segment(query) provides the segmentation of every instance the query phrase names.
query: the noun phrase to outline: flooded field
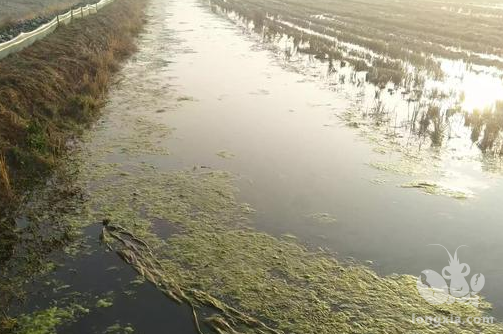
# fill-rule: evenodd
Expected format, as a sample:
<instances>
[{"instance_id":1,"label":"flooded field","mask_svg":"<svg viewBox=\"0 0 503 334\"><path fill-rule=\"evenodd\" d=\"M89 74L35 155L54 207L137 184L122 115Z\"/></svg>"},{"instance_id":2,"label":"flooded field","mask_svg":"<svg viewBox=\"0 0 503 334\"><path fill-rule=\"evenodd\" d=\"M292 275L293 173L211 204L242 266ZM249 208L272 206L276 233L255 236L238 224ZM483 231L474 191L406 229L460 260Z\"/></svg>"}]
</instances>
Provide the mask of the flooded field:
<instances>
[{"instance_id":1,"label":"flooded field","mask_svg":"<svg viewBox=\"0 0 503 334\"><path fill-rule=\"evenodd\" d=\"M438 327L412 323L411 314L480 316L486 312L503 320L503 270L498 263L503 254L502 211L503 189L500 128L490 127L503 113L503 94L501 49L478 49L471 40L460 42L461 51L451 49L439 40L434 49L443 49L437 69L431 59L408 59L411 68L421 62L425 67L418 71L395 70L396 83L371 69L380 51L319 31L322 22L339 20L325 13L309 13L314 21L306 27L299 16L274 13L279 2L270 2L270 23L260 26L246 6L233 8L234 1L150 0L145 30L138 39L138 51L120 72L99 123L74 144L74 152L52 181L33 194L17 221L19 235L15 255L3 272L2 298L13 301L5 313L17 319L19 333L24 333L93 333L210 333L367 333L380 331L502 333L501 324L443 324ZM479 308L459 304L430 306L416 293L416 279L426 268L440 272L449 264L449 255L434 243L444 245L452 255L458 246L457 256L470 266L468 279L482 272L486 283L480 294L488 301ZM344 46L339 58L323 47L313 48L312 36ZM470 11L482 17L493 10L472 5ZM469 56L473 64L453 60L460 52ZM25 278L41 271L45 273L26 286ZM256 9L259 1L242 2ZM351 62L359 54L363 63Z\"/></svg>"}]
</instances>

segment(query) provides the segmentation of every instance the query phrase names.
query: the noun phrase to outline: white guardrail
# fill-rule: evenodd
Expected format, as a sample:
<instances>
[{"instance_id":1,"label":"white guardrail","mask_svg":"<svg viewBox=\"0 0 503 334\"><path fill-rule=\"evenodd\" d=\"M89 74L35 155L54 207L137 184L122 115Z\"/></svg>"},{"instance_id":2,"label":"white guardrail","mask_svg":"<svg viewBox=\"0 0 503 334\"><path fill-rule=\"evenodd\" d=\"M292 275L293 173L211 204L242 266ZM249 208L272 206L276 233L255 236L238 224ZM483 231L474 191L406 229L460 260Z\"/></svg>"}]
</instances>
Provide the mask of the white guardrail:
<instances>
[{"instance_id":1,"label":"white guardrail","mask_svg":"<svg viewBox=\"0 0 503 334\"><path fill-rule=\"evenodd\" d=\"M69 25L73 20L82 18L97 13L100 9L113 2L115 0L102 0L97 3L71 10L64 14L56 16L53 20L45 24L30 32L21 33L13 39L0 44L0 59L4 58L10 54L21 51L23 49L31 45L37 41L44 38L55 30L60 25Z\"/></svg>"}]
</instances>

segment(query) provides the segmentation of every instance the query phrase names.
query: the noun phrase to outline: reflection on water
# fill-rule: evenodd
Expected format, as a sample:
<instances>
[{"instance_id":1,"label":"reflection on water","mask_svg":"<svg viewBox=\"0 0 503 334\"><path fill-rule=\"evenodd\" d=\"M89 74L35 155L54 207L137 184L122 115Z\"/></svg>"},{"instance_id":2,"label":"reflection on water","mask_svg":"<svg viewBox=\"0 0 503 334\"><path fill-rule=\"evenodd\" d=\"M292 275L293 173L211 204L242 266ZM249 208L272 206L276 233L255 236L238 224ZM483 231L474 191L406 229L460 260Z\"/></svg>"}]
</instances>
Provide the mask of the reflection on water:
<instances>
[{"instance_id":1,"label":"reflection on water","mask_svg":"<svg viewBox=\"0 0 503 334\"><path fill-rule=\"evenodd\" d=\"M167 142L172 155L161 163L167 169L198 166L229 170L240 176L241 198L256 208L256 226L277 235L292 233L309 244L329 248L343 257L351 256L361 260L372 260L377 270L383 273L399 272L417 275L426 268L442 270L445 261L436 250L424 246L431 243L442 243L451 250L462 244L470 245L469 251L463 249L463 258L475 270L486 275L487 284L483 292L501 312L503 293L497 282L502 278L503 271L494 265L503 253L503 242L499 224L502 183L500 176L482 173L479 149L454 136L448 142L458 146L460 141L475 160L466 158L466 153L447 147L433 151L426 139L417 140L417 135L401 129L400 124L414 115L414 103L405 102L401 93L385 88L381 93L389 110L404 108L406 115L399 118L385 116L388 127L375 126L375 118L368 117L375 105L375 87L353 84L349 69L333 62L338 72L328 73L329 62L293 52L285 62L284 40L278 45L263 42L255 33L237 28L228 21L191 2L170 2L166 10L172 14L169 19L155 21L149 33L155 42L137 56L137 64L127 69L130 82L115 99L124 99L122 103L174 128L174 139ZM464 201L430 195L399 186L422 179L435 181L444 188L473 192L475 197ZM170 63L146 73L141 70L160 58ZM347 127L345 115L348 111L353 115L360 112L355 125ZM333 217L334 224L319 224L312 216ZM192 100L173 103L177 96L191 96ZM223 160L216 152L232 152L232 157ZM168 84L167 88L155 94L151 91ZM155 45L170 45L161 53ZM162 107L168 112L154 113ZM461 117L455 121L464 124Z\"/></svg>"},{"instance_id":2,"label":"reflection on water","mask_svg":"<svg viewBox=\"0 0 503 334\"><path fill-rule=\"evenodd\" d=\"M497 100L503 100L503 73L498 70L480 66L472 67L461 61L442 60L442 70L446 73L445 86L454 89L459 92L463 92L464 96L464 100L462 104L463 110L471 112L475 109L483 109L489 106L493 106Z\"/></svg>"},{"instance_id":3,"label":"reflection on water","mask_svg":"<svg viewBox=\"0 0 503 334\"><path fill-rule=\"evenodd\" d=\"M358 87L365 103L355 110L351 110L351 116L361 116L372 119L372 124L385 127L384 131L400 138L407 137L406 146L415 145L421 149L431 147L444 147L444 154L450 159L450 152L456 151L456 155L471 160L480 160L497 162L486 170L496 171L500 163L495 157L503 152L503 140L501 132L503 128L502 113L496 102L503 99L503 71L493 67L468 64L463 61L454 61L443 59L438 59L440 74L417 68L406 62L377 54L361 46L349 43L343 43L329 35L295 25L281 18L267 16L269 25L259 24L256 18L250 19L231 9L225 8L210 2L213 11L226 17L249 32L255 32L267 44L277 49L287 66L311 76L317 76L325 81L334 89L342 88L347 91L355 91ZM395 76L377 72L377 78L374 68L380 66L388 67L397 62L402 62L406 73ZM367 121L351 119L347 122L354 125L362 125ZM483 114L479 121L474 123L472 113ZM376 68L385 73L393 68ZM354 60L353 65L349 65L346 59ZM327 44L333 43L332 49L327 49ZM284 26L291 30L284 33ZM485 159L490 156L494 159ZM397 72L403 71L397 68Z\"/></svg>"}]
</instances>

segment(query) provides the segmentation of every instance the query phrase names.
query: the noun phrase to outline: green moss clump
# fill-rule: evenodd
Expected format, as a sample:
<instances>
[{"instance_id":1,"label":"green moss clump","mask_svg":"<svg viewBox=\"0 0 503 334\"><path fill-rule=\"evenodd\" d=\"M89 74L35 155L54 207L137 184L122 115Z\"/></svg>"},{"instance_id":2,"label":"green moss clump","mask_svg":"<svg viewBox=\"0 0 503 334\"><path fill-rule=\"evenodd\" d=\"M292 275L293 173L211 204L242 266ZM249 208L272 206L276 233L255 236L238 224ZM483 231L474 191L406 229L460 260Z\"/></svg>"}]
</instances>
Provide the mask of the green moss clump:
<instances>
[{"instance_id":1,"label":"green moss clump","mask_svg":"<svg viewBox=\"0 0 503 334\"><path fill-rule=\"evenodd\" d=\"M105 298L103 299L99 299L96 303L96 307L99 308L107 308L112 306L113 305L113 301L109 298Z\"/></svg>"},{"instance_id":2,"label":"green moss clump","mask_svg":"<svg viewBox=\"0 0 503 334\"><path fill-rule=\"evenodd\" d=\"M53 307L40 311L35 312L29 315L23 314L17 318L17 325L14 332L16 334L56 334L57 327L65 323L73 321L78 317L89 312L89 310L77 305L73 305L73 306L66 308Z\"/></svg>"}]
</instances>

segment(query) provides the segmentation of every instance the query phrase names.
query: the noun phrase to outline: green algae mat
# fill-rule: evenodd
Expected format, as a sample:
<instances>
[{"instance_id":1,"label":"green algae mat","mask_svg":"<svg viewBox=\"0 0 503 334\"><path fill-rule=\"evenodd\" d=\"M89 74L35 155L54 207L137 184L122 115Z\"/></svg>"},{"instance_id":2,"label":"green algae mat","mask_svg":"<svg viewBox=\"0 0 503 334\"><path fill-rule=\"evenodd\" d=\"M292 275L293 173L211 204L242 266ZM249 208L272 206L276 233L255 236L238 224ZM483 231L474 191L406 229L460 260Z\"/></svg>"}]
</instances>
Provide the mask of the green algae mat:
<instances>
[{"instance_id":1,"label":"green algae mat","mask_svg":"<svg viewBox=\"0 0 503 334\"><path fill-rule=\"evenodd\" d=\"M156 158L169 159L169 152L160 139L168 137L171 131L135 114L107 115L106 121L86 135L82 143L62 167L52 187L47 187L34 194L35 199L23 209L29 219L50 220L52 235L47 237L55 246L60 239L69 240L55 249L77 258L83 251L80 240L86 237L82 230L89 225L102 224L100 252L113 252L167 298L191 306L193 313L194 326L198 332L233 333L502 333L503 326L497 323L448 322L432 324L414 321L415 317L458 317L465 319L485 316L490 306L484 302L478 307L459 303L432 305L422 298L416 288L416 277L401 275L382 277L363 265L343 264L326 252L307 248L292 238L272 236L252 228L253 214L249 204L238 202L234 174L195 166L188 170L166 170L155 164ZM100 298L94 305L70 303L29 314L13 315L2 323L14 333L57 333L60 325L86 315L90 307L109 307L113 301L108 298ZM18 266L0 286L5 297L12 291L22 295L24 279L19 279L19 274L35 276L53 270L42 253L33 246L32 237L26 237L23 253L30 265ZM155 233L159 224L169 225L171 233L163 237ZM109 332L133 333L134 328L111 326ZM211 316L202 316L202 308L211 310ZM314 216L325 220L326 216ZM129 129L126 134L120 129Z\"/></svg>"}]
</instances>

